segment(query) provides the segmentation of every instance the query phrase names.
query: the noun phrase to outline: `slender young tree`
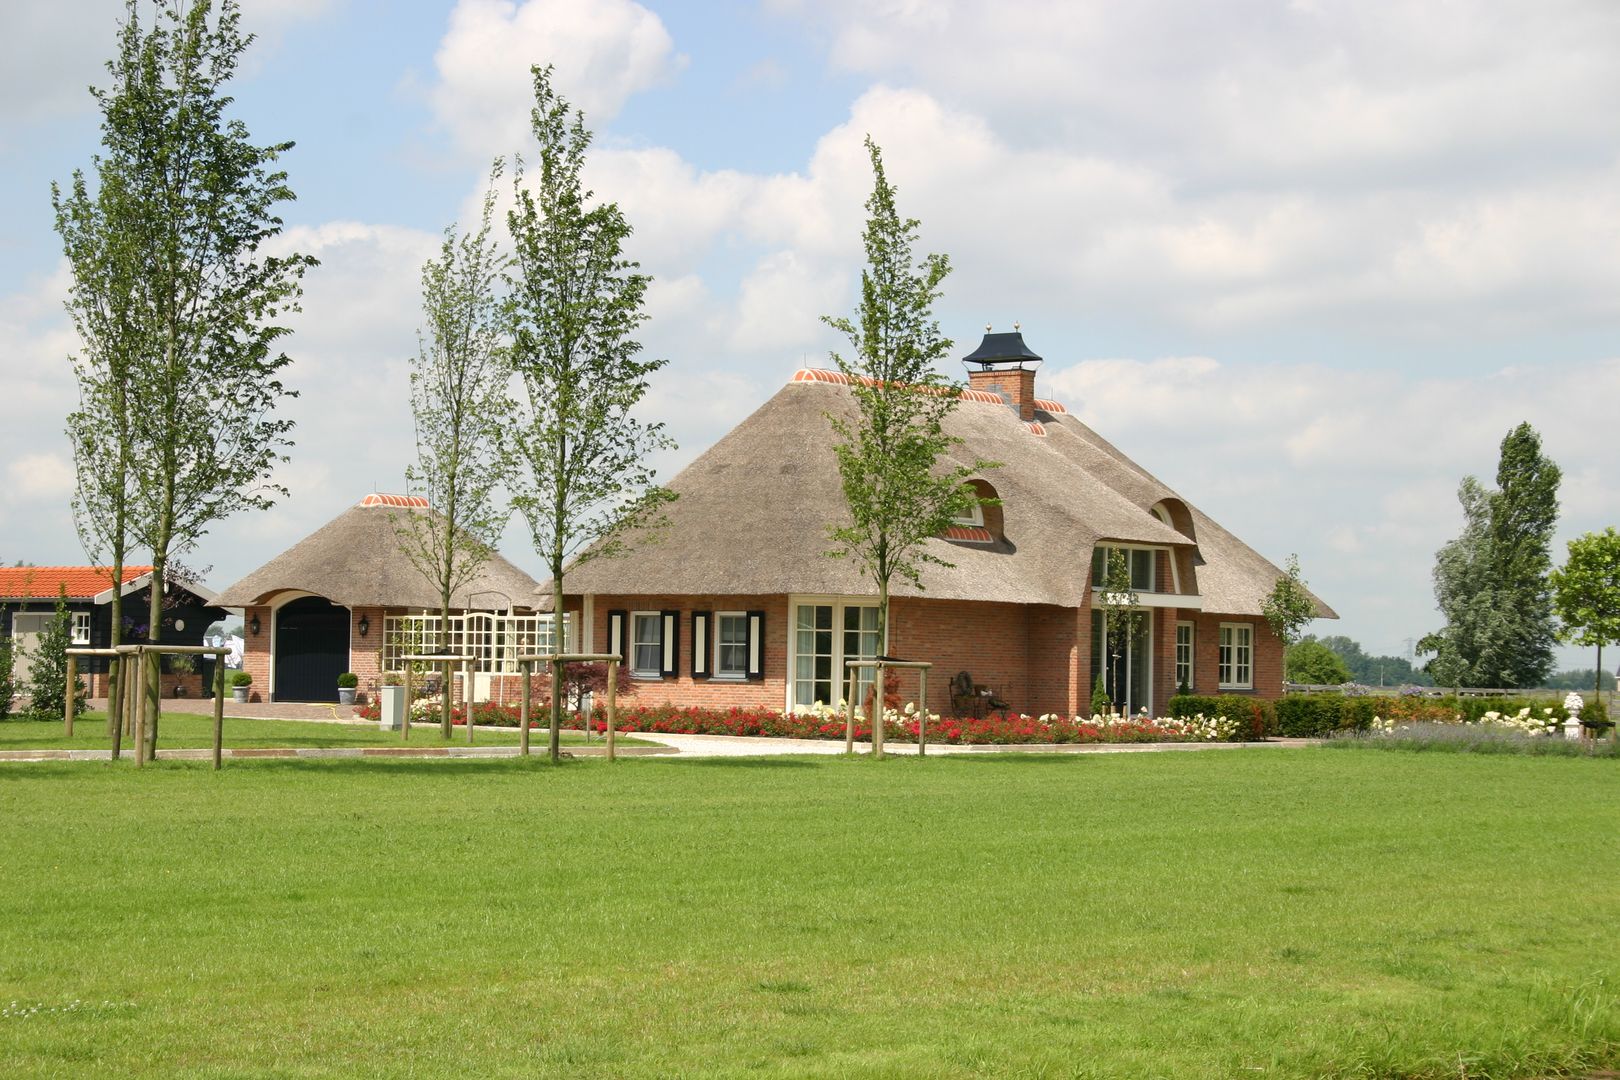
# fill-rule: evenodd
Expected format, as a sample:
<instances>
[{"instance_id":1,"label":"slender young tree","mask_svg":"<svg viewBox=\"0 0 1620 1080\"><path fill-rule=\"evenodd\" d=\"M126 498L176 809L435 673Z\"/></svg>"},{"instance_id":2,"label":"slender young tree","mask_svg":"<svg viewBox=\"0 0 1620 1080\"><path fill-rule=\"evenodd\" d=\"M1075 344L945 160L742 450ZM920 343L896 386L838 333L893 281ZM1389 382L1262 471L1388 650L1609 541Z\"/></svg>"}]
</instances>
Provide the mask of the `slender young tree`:
<instances>
[{"instance_id":1,"label":"slender young tree","mask_svg":"<svg viewBox=\"0 0 1620 1080\"><path fill-rule=\"evenodd\" d=\"M673 445L660 424L642 423L632 413L648 390L648 377L666 362L642 359L636 332L647 317L642 309L649 279L621 251L632 230L616 203L600 201L582 185L581 171L591 139L582 114L552 89L550 67L532 68L535 102L530 118L538 145L537 173L531 177L518 157L514 169L514 207L507 216L513 251L508 322L511 366L523 389L511 425L513 503L528 525L533 545L550 570L555 638L559 651L564 647L563 596L565 563L620 556L629 549L634 530L656 526L672 493L656 485L647 456ZM551 695L550 755L558 759L563 694Z\"/></svg>"},{"instance_id":2,"label":"slender young tree","mask_svg":"<svg viewBox=\"0 0 1620 1080\"><path fill-rule=\"evenodd\" d=\"M447 228L439 256L422 267L422 291L427 330L419 333L419 349L410 377L417 459L406 471L410 490L428 497L430 513L404 512L393 519L403 552L438 590L440 602L439 650L448 652L452 595L469 584L488 561L509 514L497 491L506 472L503 434L511 409L507 388L509 372L502 343L502 303L497 290L506 264L492 235L496 182L502 174L502 163L495 163L477 231L463 234L454 226ZM451 698L447 692L442 701L441 733L447 740L451 733Z\"/></svg>"},{"instance_id":3,"label":"slender young tree","mask_svg":"<svg viewBox=\"0 0 1620 1080\"><path fill-rule=\"evenodd\" d=\"M848 520L828 526L832 557L853 557L878 593L878 638L882 653L889 652L890 592L895 578L922 589L921 570L927 564L950 565L924 546L979 500L966 480L991 464L945 465L944 454L962 441L946 433L943 424L958 402L958 389L935 368L953 345L941 332L932 310L950 268L947 256L933 253L916 262L911 252L921 223L898 215L894 188L887 180L880 148L868 136L865 142L875 179L863 239L867 263L862 272L861 297L854 318L823 316L823 322L849 339L849 357L834 351L831 359L849 380L856 411L852 417L829 415ZM881 754L883 686L875 691L873 726L874 754Z\"/></svg>"},{"instance_id":4,"label":"slender young tree","mask_svg":"<svg viewBox=\"0 0 1620 1080\"><path fill-rule=\"evenodd\" d=\"M243 509L266 508L285 490L272 482L272 469L283 457L292 423L274 416L275 406L294 393L282 385L281 371L290 361L276 346L287 330L278 320L296 309L303 273L315 260L302 255L270 256L263 249L282 229L274 209L294 196L274 162L293 144L256 145L241 120L229 119L226 88L252 38L241 33L235 0L179 0L155 4L151 25L142 25L136 0L128 0L108 89L102 96L104 162L118 162L116 183L129 211L111 222L101 242L107 251L140 251L143 262L128 303L131 345L120 353L128 365L124 404L128 428L129 530L153 555L150 640L161 642L163 593L170 559L191 549L213 523ZM158 683L156 666L148 672L146 690L155 711Z\"/></svg>"},{"instance_id":5,"label":"slender young tree","mask_svg":"<svg viewBox=\"0 0 1620 1080\"><path fill-rule=\"evenodd\" d=\"M1122 548L1107 548L1101 583L1093 589L1093 605L1103 613L1104 641L1104 687L1109 691L1111 704L1123 705L1122 712L1129 714L1131 703L1129 686L1121 687L1115 674L1118 659L1126 654L1144 622L1145 614L1133 585L1129 558Z\"/></svg>"},{"instance_id":6,"label":"slender young tree","mask_svg":"<svg viewBox=\"0 0 1620 1080\"><path fill-rule=\"evenodd\" d=\"M79 390L79 408L68 416L67 431L74 454L76 481L71 506L82 549L93 564L106 565L112 594L110 647L123 643L123 568L134 546L129 520L134 491L131 463L130 382L139 357L150 352L149 321L144 319L142 282L147 260L141 241L148 231L142 194L143 163L135 156L140 144L126 136L128 100L140 92L136 65L108 62L111 88L90 90L101 109L104 153L93 155L94 191L83 170L75 170L68 192L51 184L55 223L72 276L67 304L81 347L71 359ZM109 701L117 701L122 664L116 657L108 665ZM109 725L116 721L109 709Z\"/></svg>"},{"instance_id":7,"label":"slender young tree","mask_svg":"<svg viewBox=\"0 0 1620 1080\"><path fill-rule=\"evenodd\" d=\"M1597 655L1594 673L1594 700L1599 700L1603 682L1603 647L1620 640L1620 533L1610 526L1601 533L1591 532L1568 542L1565 566L1552 571L1551 582L1555 607L1562 626L1560 638L1567 643L1596 647Z\"/></svg>"},{"instance_id":8,"label":"slender young tree","mask_svg":"<svg viewBox=\"0 0 1620 1080\"><path fill-rule=\"evenodd\" d=\"M1287 648L1298 642L1304 626L1316 617L1316 605L1302 578L1297 554L1290 554L1284 574L1278 578L1271 591L1262 602L1262 612L1273 632Z\"/></svg>"}]
</instances>

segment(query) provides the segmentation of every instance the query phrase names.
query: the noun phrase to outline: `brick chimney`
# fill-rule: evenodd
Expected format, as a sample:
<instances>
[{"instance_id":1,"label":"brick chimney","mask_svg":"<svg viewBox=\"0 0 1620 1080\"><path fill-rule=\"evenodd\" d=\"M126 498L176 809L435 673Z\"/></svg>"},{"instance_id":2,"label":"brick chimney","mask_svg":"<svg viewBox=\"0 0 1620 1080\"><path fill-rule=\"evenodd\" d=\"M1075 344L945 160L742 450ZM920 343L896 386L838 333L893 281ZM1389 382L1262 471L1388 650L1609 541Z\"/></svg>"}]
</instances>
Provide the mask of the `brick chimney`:
<instances>
[{"instance_id":1,"label":"brick chimney","mask_svg":"<svg viewBox=\"0 0 1620 1080\"><path fill-rule=\"evenodd\" d=\"M969 372L970 389L993 392L1001 396L1023 421L1032 421L1036 410L1035 381L1036 369L1043 360L1026 347L1017 323L1013 333L992 333L989 325L979 347L963 361Z\"/></svg>"}]
</instances>

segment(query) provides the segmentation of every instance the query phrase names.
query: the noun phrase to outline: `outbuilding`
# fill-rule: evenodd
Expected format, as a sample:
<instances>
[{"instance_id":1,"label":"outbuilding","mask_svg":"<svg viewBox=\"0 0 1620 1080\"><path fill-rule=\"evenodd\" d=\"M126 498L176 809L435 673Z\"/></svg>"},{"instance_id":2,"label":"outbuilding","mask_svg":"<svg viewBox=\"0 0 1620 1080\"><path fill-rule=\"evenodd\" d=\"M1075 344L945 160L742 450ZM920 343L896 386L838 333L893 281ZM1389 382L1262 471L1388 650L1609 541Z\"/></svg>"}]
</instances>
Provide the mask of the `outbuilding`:
<instances>
[{"instance_id":1,"label":"outbuilding","mask_svg":"<svg viewBox=\"0 0 1620 1080\"><path fill-rule=\"evenodd\" d=\"M422 497L373 493L286 551L222 591L220 603L243 608L245 629L244 669L251 675L254 700L336 702L339 676L350 671L359 678L361 694L374 693L384 672L402 669L401 656L440 646L439 595L434 583L412 562L400 540L401 515L433 513ZM448 639L451 651L475 655L475 695L480 699L507 693L506 676L515 675L517 651L547 644L552 618L534 612L536 580L494 552L471 582L455 592Z\"/></svg>"}]
</instances>

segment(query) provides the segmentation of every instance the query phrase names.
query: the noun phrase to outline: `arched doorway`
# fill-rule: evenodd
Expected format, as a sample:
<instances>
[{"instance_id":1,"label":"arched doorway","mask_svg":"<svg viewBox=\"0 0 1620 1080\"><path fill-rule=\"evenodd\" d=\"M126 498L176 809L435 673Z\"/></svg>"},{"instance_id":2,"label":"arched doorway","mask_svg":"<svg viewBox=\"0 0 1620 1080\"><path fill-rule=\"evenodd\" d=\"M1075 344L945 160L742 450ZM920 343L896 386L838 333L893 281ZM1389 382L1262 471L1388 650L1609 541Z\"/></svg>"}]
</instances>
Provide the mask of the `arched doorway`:
<instances>
[{"instance_id":1,"label":"arched doorway","mask_svg":"<svg viewBox=\"0 0 1620 1080\"><path fill-rule=\"evenodd\" d=\"M350 614L348 609L334 604L322 597L306 596L290 601L277 611L275 629L275 676L273 698L279 701L337 702L337 677L348 670L349 658Z\"/></svg>"}]
</instances>

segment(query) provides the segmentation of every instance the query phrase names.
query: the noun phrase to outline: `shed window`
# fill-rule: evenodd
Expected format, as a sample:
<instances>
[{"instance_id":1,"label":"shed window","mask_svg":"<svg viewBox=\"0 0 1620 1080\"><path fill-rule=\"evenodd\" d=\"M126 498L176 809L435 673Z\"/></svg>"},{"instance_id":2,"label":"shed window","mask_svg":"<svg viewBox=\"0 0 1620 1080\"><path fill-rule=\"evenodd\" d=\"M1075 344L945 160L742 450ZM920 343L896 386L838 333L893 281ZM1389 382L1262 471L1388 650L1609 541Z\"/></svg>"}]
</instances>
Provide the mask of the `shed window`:
<instances>
[{"instance_id":1,"label":"shed window","mask_svg":"<svg viewBox=\"0 0 1620 1080\"><path fill-rule=\"evenodd\" d=\"M71 635L71 645L89 645L91 640L91 617L90 612L72 612Z\"/></svg>"}]
</instances>

